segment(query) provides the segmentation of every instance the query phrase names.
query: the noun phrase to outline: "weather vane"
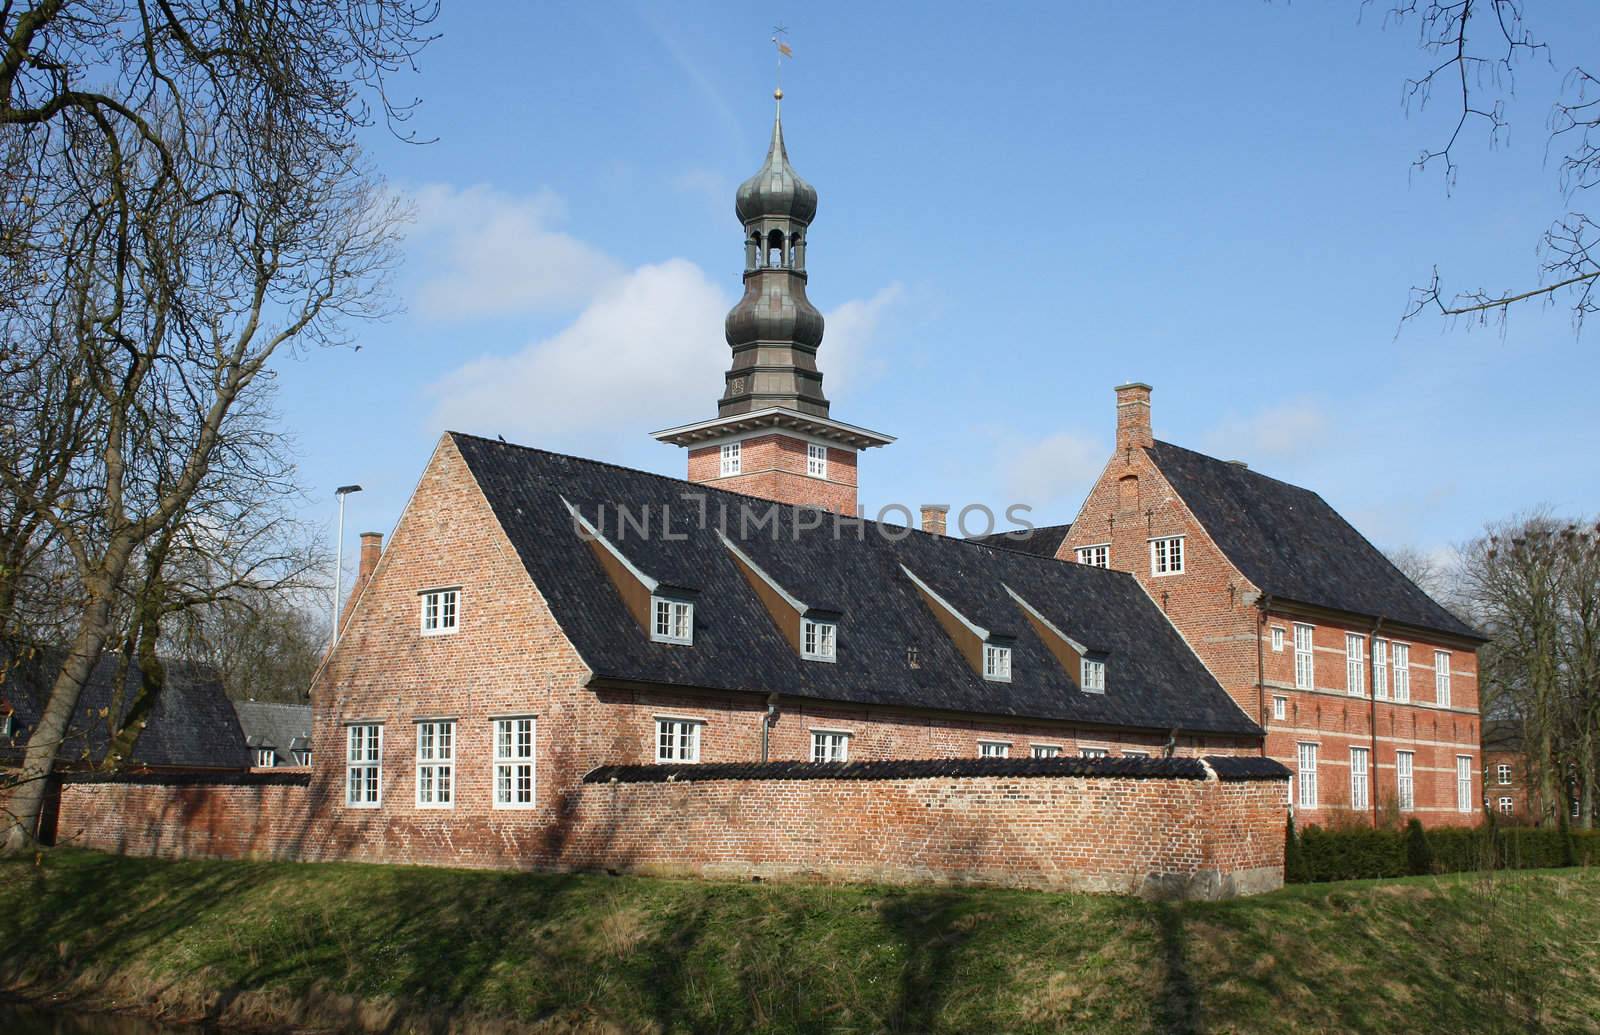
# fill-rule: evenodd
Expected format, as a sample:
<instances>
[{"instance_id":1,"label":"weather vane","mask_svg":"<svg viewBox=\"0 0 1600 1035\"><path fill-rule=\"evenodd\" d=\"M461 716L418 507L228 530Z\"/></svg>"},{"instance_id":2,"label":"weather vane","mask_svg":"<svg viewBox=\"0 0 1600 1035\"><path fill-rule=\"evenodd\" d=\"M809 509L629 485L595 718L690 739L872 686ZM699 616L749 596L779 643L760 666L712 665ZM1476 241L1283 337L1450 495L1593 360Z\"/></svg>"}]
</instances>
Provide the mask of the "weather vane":
<instances>
[{"instance_id":1,"label":"weather vane","mask_svg":"<svg viewBox=\"0 0 1600 1035\"><path fill-rule=\"evenodd\" d=\"M781 78L782 62L785 57L792 59L793 55L792 50L784 38L788 35L787 26L778 25L773 28L771 41L775 46L777 53L776 87L774 95L777 100L782 100Z\"/></svg>"}]
</instances>

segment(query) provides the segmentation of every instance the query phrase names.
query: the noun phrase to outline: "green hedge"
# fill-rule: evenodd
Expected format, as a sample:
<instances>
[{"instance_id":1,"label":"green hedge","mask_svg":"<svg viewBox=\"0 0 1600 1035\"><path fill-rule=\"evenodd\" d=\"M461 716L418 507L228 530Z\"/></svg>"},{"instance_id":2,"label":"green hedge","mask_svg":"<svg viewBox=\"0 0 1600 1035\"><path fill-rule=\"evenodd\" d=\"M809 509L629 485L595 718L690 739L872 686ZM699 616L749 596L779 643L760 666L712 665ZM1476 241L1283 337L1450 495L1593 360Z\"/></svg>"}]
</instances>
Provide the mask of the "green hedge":
<instances>
[{"instance_id":1,"label":"green hedge","mask_svg":"<svg viewBox=\"0 0 1600 1035\"><path fill-rule=\"evenodd\" d=\"M1436 874L1471 870L1547 868L1579 865L1600 867L1600 831L1564 831L1558 828L1446 827L1431 829L1325 829L1310 825L1296 836L1291 823L1287 836L1294 865L1286 867L1286 878L1290 883L1397 877L1420 871L1423 865Z\"/></svg>"}]
</instances>

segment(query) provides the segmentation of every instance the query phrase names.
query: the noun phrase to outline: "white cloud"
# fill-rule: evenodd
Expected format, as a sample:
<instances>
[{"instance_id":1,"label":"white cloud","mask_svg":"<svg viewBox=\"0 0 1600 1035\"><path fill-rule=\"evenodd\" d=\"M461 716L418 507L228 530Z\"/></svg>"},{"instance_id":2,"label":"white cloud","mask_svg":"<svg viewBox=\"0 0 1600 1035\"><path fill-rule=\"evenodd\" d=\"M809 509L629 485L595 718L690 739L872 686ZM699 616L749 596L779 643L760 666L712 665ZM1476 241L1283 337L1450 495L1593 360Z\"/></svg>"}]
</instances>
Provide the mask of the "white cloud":
<instances>
[{"instance_id":1,"label":"white cloud","mask_svg":"<svg viewBox=\"0 0 1600 1035\"><path fill-rule=\"evenodd\" d=\"M1230 415L1204 437L1206 451L1225 458L1238 458L1248 462L1272 459L1282 460L1294 457L1309 449L1325 445L1330 423L1322 408L1312 400L1301 399L1271 407L1249 417Z\"/></svg>"},{"instance_id":2,"label":"white cloud","mask_svg":"<svg viewBox=\"0 0 1600 1035\"><path fill-rule=\"evenodd\" d=\"M415 297L418 310L424 315L437 318L480 317L581 306L624 272L605 252L552 227L564 217L564 204L549 190L523 196L510 196L484 184L462 189L436 183L422 188L413 196L418 216L408 242L411 265L423 275Z\"/></svg>"},{"instance_id":3,"label":"white cloud","mask_svg":"<svg viewBox=\"0 0 1600 1035\"><path fill-rule=\"evenodd\" d=\"M661 264L641 266L603 289L569 327L510 356L481 358L453 372L433 388L439 400L434 417L444 427L487 434L536 445L604 454L612 442L711 414L728 358L721 326L730 301L693 262L676 258Z\"/></svg>"},{"instance_id":4,"label":"white cloud","mask_svg":"<svg viewBox=\"0 0 1600 1035\"><path fill-rule=\"evenodd\" d=\"M1011 502L1029 504L1037 511L1051 508L1051 504L1070 498L1074 505L1083 498L1103 467L1109 454L1109 447L1093 436L1062 432L1025 444L1008 446L1004 451L1009 457L1003 467L1006 490Z\"/></svg>"},{"instance_id":5,"label":"white cloud","mask_svg":"<svg viewBox=\"0 0 1600 1035\"><path fill-rule=\"evenodd\" d=\"M894 281L869 298L844 302L825 314L825 334L817 361L824 373L824 391L832 402L837 386L852 390L878 376L887 366L882 350L872 349L880 323L903 296L902 284Z\"/></svg>"}]
</instances>

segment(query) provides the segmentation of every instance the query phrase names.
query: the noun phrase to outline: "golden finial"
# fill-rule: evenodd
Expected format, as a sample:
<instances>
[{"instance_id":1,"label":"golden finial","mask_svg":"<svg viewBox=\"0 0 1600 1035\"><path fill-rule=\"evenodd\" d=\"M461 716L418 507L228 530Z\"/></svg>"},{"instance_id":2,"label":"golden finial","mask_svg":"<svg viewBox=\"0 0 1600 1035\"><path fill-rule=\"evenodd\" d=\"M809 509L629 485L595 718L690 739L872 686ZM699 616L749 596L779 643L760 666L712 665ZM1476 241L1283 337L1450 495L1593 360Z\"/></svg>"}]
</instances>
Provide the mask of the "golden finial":
<instances>
[{"instance_id":1,"label":"golden finial","mask_svg":"<svg viewBox=\"0 0 1600 1035\"><path fill-rule=\"evenodd\" d=\"M773 95L775 100L781 101L783 97L783 92L781 88L776 88Z\"/></svg>"}]
</instances>

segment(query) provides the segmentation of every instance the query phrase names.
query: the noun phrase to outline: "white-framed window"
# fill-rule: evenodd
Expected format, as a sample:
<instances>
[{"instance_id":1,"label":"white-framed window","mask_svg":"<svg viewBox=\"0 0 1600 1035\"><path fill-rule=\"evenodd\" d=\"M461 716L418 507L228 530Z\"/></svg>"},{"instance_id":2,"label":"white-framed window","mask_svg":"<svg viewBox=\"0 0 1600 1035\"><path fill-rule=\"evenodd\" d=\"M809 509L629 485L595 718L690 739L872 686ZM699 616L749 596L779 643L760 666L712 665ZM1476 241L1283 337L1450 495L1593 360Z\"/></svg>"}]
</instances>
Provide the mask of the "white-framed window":
<instances>
[{"instance_id":1,"label":"white-framed window","mask_svg":"<svg viewBox=\"0 0 1600 1035\"><path fill-rule=\"evenodd\" d=\"M1300 807L1306 809L1318 808L1318 745L1313 743L1299 743L1297 749L1298 799Z\"/></svg>"},{"instance_id":2,"label":"white-framed window","mask_svg":"<svg viewBox=\"0 0 1600 1035\"><path fill-rule=\"evenodd\" d=\"M984 758L1004 758L1009 757L1010 743L997 741L983 741L978 741L979 757Z\"/></svg>"},{"instance_id":3,"label":"white-framed window","mask_svg":"<svg viewBox=\"0 0 1600 1035\"><path fill-rule=\"evenodd\" d=\"M742 465L741 442L721 444L719 452L719 476L724 477L741 474Z\"/></svg>"},{"instance_id":4,"label":"white-framed window","mask_svg":"<svg viewBox=\"0 0 1600 1035\"><path fill-rule=\"evenodd\" d=\"M376 808L381 806L381 757L383 728L381 724L354 724L347 727L347 769L346 804L350 807Z\"/></svg>"},{"instance_id":5,"label":"white-framed window","mask_svg":"<svg viewBox=\"0 0 1600 1035\"><path fill-rule=\"evenodd\" d=\"M9 712L0 715L0 737L8 738L12 736L14 723L13 713Z\"/></svg>"},{"instance_id":6,"label":"white-framed window","mask_svg":"<svg viewBox=\"0 0 1600 1035\"><path fill-rule=\"evenodd\" d=\"M836 660L836 639L837 627L835 622L802 618L801 640L802 644L801 653L805 659L831 662Z\"/></svg>"},{"instance_id":7,"label":"white-framed window","mask_svg":"<svg viewBox=\"0 0 1600 1035\"><path fill-rule=\"evenodd\" d=\"M811 760L815 762L844 762L848 760L848 745L851 734L841 731L813 730Z\"/></svg>"},{"instance_id":8,"label":"white-framed window","mask_svg":"<svg viewBox=\"0 0 1600 1035\"><path fill-rule=\"evenodd\" d=\"M1365 696L1365 638L1359 634L1346 633L1347 680L1347 688L1350 695Z\"/></svg>"},{"instance_id":9,"label":"white-framed window","mask_svg":"<svg viewBox=\"0 0 1600 1035\"><path fill-rule=\"evenodd\" d=\"M1276 721L1286 721L1288 700L1287 697L1279 695L1273 697L1273 719Z\"/></svg>"},{"instance_id":10,"label":"white-framed window","mask_svg":"<svg viewBox=\"0 0 1600 1035\"><path fill-rule=\"evenodd\" d=\"M1451 653L1437 649L1434 653L1435 665L1435 677L1436 703L1441 706L1448 707L1451 703Z\"/></svg>"},{"instance_id":11,"label":"white-framed window","mask_svg":"<svg viewBox=\"0 0 1600 1035\"><path fill-rule=\"evenodd\" d=\"M1398 805L1401 810L1410 811L1415 808L1414 791L1414 751L1398 751L1396 757Z\"/></svg>"},{"instance_id":12,"label":"white-framed window","mask_svg":"<svg viewBox=\"0 0 1600 1035\"><path fill-rule=\"evenodd\" d=\"M1389 644L1387 640L1374 638L1372 644L1373 656L1372 660L1373 674L1373 694L1378 699L1388 699L1388 677L1389 667L1388 652Z\"/></svg>"},{"instance_id":13,"label":"white-framed window","mask_svg":"<svg viewBox=\"0 0 1600 1035\"><path fill-rule=\"evenodd\" d=\"M656 723L656 763L698 763L700 759L700 738L703 722L699 720L670 718L657 718Z\"/></svg>"},{"instance_id":14,"label":"white-framed window","mask_svg":"<svg viewBox=\"0 0 1600 1035\"><path fill-rule=\"evenodd\" d=\"M658 642L681 644L693 644L693 616L694 606L692 602L652 596L652 608L653 618L651 640Z\"/></svg>"},{"instance_id":15,"label":"white-framed window","mask_svg":"<svg viewBox=\"0 0 1600 1035\"><path fill-rule=\"evenodd\" d=\"M535 804L535 747L536 719L531 716L497 718L493 720L493 807L500 809L531 808Z\"/></svg>"},{"instance_id":16,"label":"white-framed window","mask_svg":"<svg viewBox=\"0 0 1600 1035\"><path fill-rule=\"evenodd\" d=\"M807 474L812 477L825 479L828 475L828 459L826 446L815 444L807 444Z\"/></svg>"},{"instance_id":17,"label":"white-framed window","mask_svg":"<svg viewBox=\"0 0 1600 1035\"><path fill-rule=\"evenodd\" d=\"M291 756L294 765L302 767L309 767L311 764L311 752L305 749L297 750L291 752Z\"/></svg>"},{"instance_id":18,"label":"white-framed window","mask_svg":"<svg viewBox=\"0 0 1600 1035\"><path fill-rule=\"evenodd\" d=\"M1457 811L1461 813L1470 813L1473 809L1472 780L1472 757L1467 755L1457 755L1456 760L1456 775Z\"/></svg>"},{"instance_id":19,"label":"white-framed window","mask_svg":"<svg viewBox=\"0 0 1600 1035\"><path fill-rule=\"evenodd\" d=\"M1350 803L1353 810L1365 810L1370 806L1369 789L1369 748L1350 748Z\"/></svg>"},{"instance_id":20,"label":"white-framed window","mask_svg":"<svg viewBox=\"0 0 1600 1035\"><path fill-rule=\"evenodd\" d=\"M270 768L275 766L276 762L276 753L274 749L269 747L265 747L256 749L255 756L255 766L262 768Z\"/></svg>"},{"instance_id":21,"label":"white-framed window","mask_svg":"<svg viewBox=\"0 0 1600 1035\"><path fill-rule=\"evenodd\" d=\"M1284 650L1285 644L1285 629L1281 626L1272 626L1270 631L1271 635L1271 649L1275 652L1280 653Z\"/></svg>"},{"instance_id":22,"label":"white-framed window","mask_svg":"<svg viewBox=\"0 0 1600 1035\"><path fill-rule=\"evenodd\" d=\"M1502 763L1497 766L1497 780L1499 785L1510 785L1512 782L1512 766L1509 764Z\"/></svg>"},{"instance_id":23,"label":"white-framed window","mask_svg":"<svg viewBox=\"0 0 1600 1035\"><path fill-rule=\"evenodd\" d=\"M1514 810L1513 798L1504 796L1498 798L1498 811L1502 814L1507 815L1511 815Z\"/></svg>"},{"instance_id":24,"label":"white-framed window","mask_svg":"<svg viewBox=\"0 0 1600 1035\"><path fill-rule=\"evenodd\" d=\"M1085 692L1105 693L1105 686L1106 666L1104 660L1093 659L1085 657L1081 659L1080 672L1080 686Z\"/></svg>"},{"instance_id":25,"label":"white-framed window","mask_svg":"<svg viewBox=\"0 0 1600 1035\"><path fill-rule=\"evenodd\" d=\"M1105 748L1093 747L1080 747L1079 756L1083 758L1105 758L1109 757L1109 750Z\"/></svg>"},{"instance_id":26,"label":"white-framed window","mask_svg":"<svg viewBox=\"0 0 1600 1035\"><path fill-rule=\"evenodd\" d=\"M416 768L416 803L418 807L433 808L453 808L455 741L455 720L427 720L416 723L417 737Z\"/></svg>"},{"instance_id":27,"label":"white-framed window","mask_svg":"<svg viewBox=\"0 0 1600 1035\"><path fill-rule=\"evenodd\" d=\"M1062 753L1062 748L1058 745L1050 745L1036 744L1031 746L1031 756L1034 758L1053 758L1060 757Z\"/></svg>"},{"instance_id":28,"label":"white-framed window","mask_svg":"<svg viewBox=\"0 0 1600 1035\"><path fill-rule=\"evenodd\" d=\"M983 674L985 679L997 681L1009 681L1011 677L1011 647L985 643L984 648L984 669Z\"/></svg>"},{"instance_id":29,"label":"white-framed window","mask_svg":"<svg viewBox=\"0 0 1600 1035\"><path fill-rule=\"evenodd\" d=\"M1157 538L1150 540L1151 562L1151 573L1158 576L1182 573L1184 569L1184 536Z\"/></svg>"},{"instance_id":30,"label":"white-framed window","mask_svg":"<svg viewBox=\"0 0 1600 1035\"><path fill-rule=\"evenodd\" d=\"M1581 817L1581 801L1575 797L1570 801L1570 817L1576 819Z\"/></svg>"},{"instance_id":31,"label":"white-framed window","mask_svg":"<svg viewBox=\"0 0 1600 1035\"><path fill-rule=\"evenodd\" d=\"M1141 750L1124 750L1121 755L1126 758L1149 758L1151 754L1147 751Z\"/></svg>"},{"instance_id":32,"label":"white-framed window","mask_svg":"<svg viewBox=\"0 0 1600 1035\"><path fill-rule=\"evenodd\" d=\"M423 635L442 635L455 633L459 626L460 591L452 588L423 591L420 595L420 628Z\"/></svg>"},{"instance_id":33,"label":"white-framed window","mask_svg":"<svg viewBox=\"0 0 1600 1035\"><path fill-rule=\"evenodd\" d=\"M1399 703L1410 703L1410 677L1409 644L1392 642L1390 646L1392 661L1393 685L1393 699Z\"/></svg>"},{"instance_id":34,"label":"white-framed window","mask_svg":"<svg viewBox=\"0 0 1600 1035\"><path fill-rule=\"evenodd\" d=\"M1295 623L1293 627L1294 633L1294 662L1295 686L1299 689L1312 689L1314 680L1314 629L1310 624Z\"/></svg>"},{"instance_id":35,"label":"white-framed window","mask_svg":"<svg viewBox=\"0 0 1600 1035\"><path fill-rule=\"evenodd\" d=\"M1109 568L1109 544L1098 544L1076 548L1076 558L1079 563L1104 568Z\"/></svg>"}]
</instances>

